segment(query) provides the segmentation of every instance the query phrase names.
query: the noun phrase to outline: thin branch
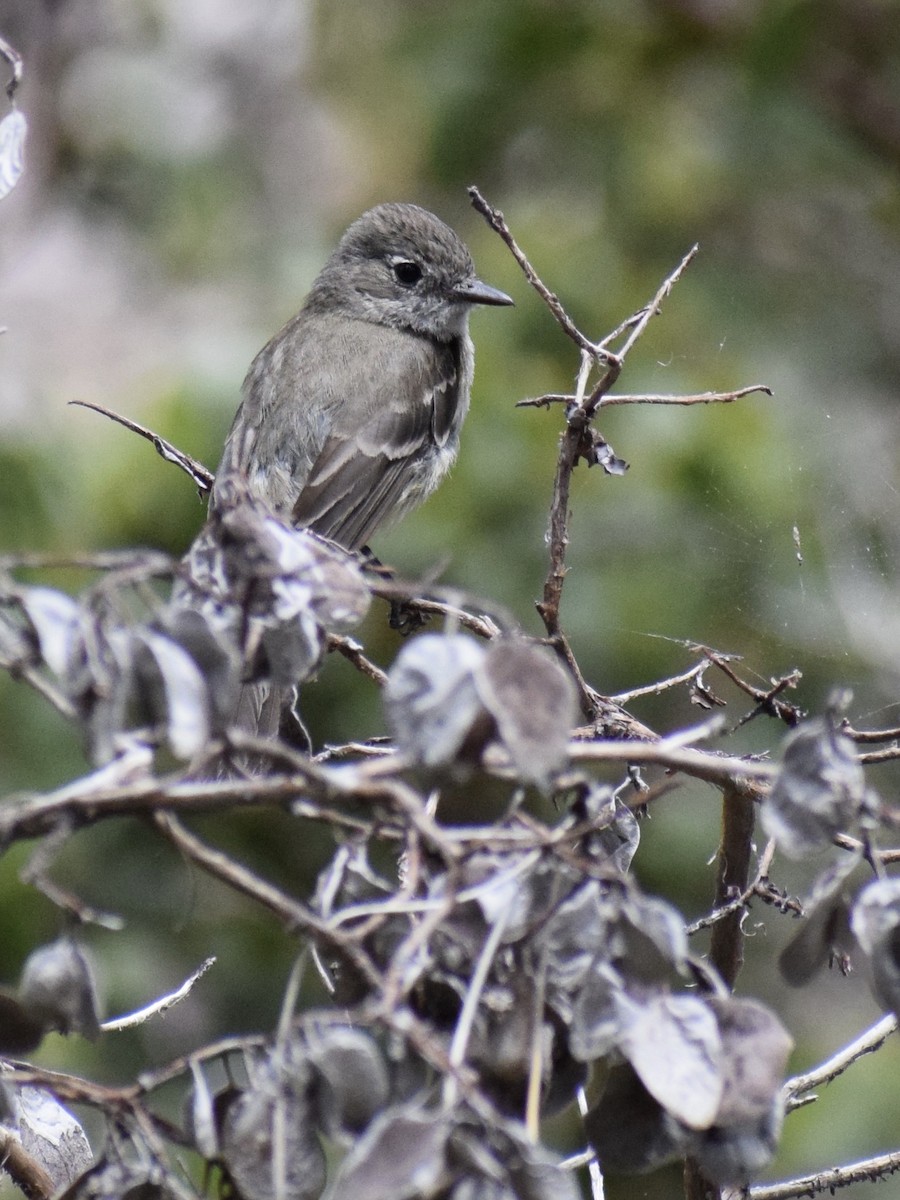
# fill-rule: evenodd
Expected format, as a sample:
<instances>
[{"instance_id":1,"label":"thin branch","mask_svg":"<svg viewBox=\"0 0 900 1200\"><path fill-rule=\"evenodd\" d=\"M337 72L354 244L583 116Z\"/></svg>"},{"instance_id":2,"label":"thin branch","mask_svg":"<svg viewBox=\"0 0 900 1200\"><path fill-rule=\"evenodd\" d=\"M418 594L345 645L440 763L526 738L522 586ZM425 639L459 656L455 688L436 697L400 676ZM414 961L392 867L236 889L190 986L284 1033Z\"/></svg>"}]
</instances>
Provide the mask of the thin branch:
<instances>
[{"instance_id":1,"label":"thin branch","mask_svg":"<svg viewBox=\"0 0 900 1200\"><path fill-rule=\"evenodd\" d=\"M567 1157L559 1163L560 1169L567 1171L575 1170L597 1161L597 1157L596 1152L591 1149L582 1150Z\"/></svg>"},{"instance_id":2,"label":"thin branch","mask_svg":"<svg viewBox=\"0 0 900 1200\"><path fill-rule=\"evenodd\" d=\"M594 359L610 357L602 348L588 339L576 326L563 307L557 295L547 288L515 240L500 210L490 205L474 185L467 189L473 207L483 216L489 225L501 238L507 246L530 284L548 308L563 331L581 350L588 353Z\"/></svg>"},{"instance_id":3,"label":"thin branch","mask_svg":"<svg viewBox=\"0 0 900 1200\"><path fill-rule=\"evenodd\" d=\"M602 408L633 404L683 406L706 405L715 403L728 404L749 394L762 393L772 397L773 391L769 386L760 384L746 386L732 391L720 392L709 392L683 395L669 394L624 394L606 395L603 399ZM516 402L515 408L548 408L554 404L570 405L579 402L574 394L548 393L539 397L522 399Z\"/></svg>"},{"instance_id":4,"label":"thin branch","mask_svg":"<svg viewBox=\"0 0 900 1200\"><path fill-rule=\"evenodd\" d=\"M900 740L900 727L895 727L883 730L858 730L852 727L848 720L844 719L839 724L840 731L856 743L861 745Z\"/></svg>"},{"instance_id":5,"label":"thin branch","mask_svg":"<svg viewBox=\"0 0 900 1200\"><path fill-rule=\"evenodd\" d=\"M573 1157L560 1164L565 1169L571 1169L584 1164L588 1166L592 1200L604 1200L605 1194L604 1178L595 1152L591 1149ZM576 1093L579 1115L584 1119L589 1111L589 1105L584 1086L578 1086Z\"/></svg>"},{"instance_id":6,"label":"thin branch","mask_svg":"<svg viewBox=\"0 0 900 1200\"><path fill-rule=\"evenodd\" d=\"M545 1074L546 1041L544 1035L544 1021L549 945L545 942L541 949L537 967L532 976L533 983L530 999L530 1048L525 1110L525 1125L532 1142L537 1145L540 1135L540 1107Z\"/></svg>"},{"instance_id":7,"label":"thin branch","mask_svg":"<svg viewBox=\"0 0 900 1200\"><path fill-rule=\"evenodd\" d=\"M716 859L715 907L721 907L737 894L741 895L747 890L755 822L755 807L752 799L741 796L730 782L723 788L722 807L722 835ZM738 908L712 926L709 957L710 961L729 988L733 989L744 962L743 929L745 910Z\"/></svg>"},{"instance_id":8,"label":"thin branch","mask_svg":"<svg viewBox=\"0 0 900 1200\"><path fill-rule=\"evenodd\" d=\"M454 624L488 640L493 640L503 632L517 630L519 624L513 615L496 602L490 602L464 593L458 588L442 588L426 581L409 582L376 574L367 574L367 583L372 594L386 600L408 602L425 617L442 617L448 625ZM483 610L473 614L472 608Z\"/></svg>"},{"instance_id":9,"label":"thin branch","mask_svg":"<svg viewBox=\"0 0 900 1200\"><path fill-rule=\"evenodd\" d=\"M619 704L624 705L631 703L636 699L649 695L658 695L667 690L693 680L707 668L708 664L705 660L682 673L643 687L633 689L627 692L617 693L610 698Z\"/></svg>"},{"instance_id":10,"label":"thin branch","mask_svg":"<svg viewBox=\"0 0 900 1200\"><path fill-rule=\"evenodd\" d=\"M204 960L200 967L192 973L179 988L130 1014L103 1022L100 1028L105 1032L116 1032L142 1024L152 1017L163 1014L190 994L195 984L216 962L216 958L212 956Z\"/></svg>"},{"instance_id":11,"label":"thin branch","mask_svg":"<svg viewBox=\"0 0 900 1200\"><path fill-rule=\"evenodd\" d=\"M210 492L215 478L214 473L203 464L150 429L103 406L85 401L73 400L69 404L85 408L101 414L151 442L159 455L166 461L174 464L189 476L203 495Z\"/></svg>"},{"instance_id":12,"label":"thin branch","mask_svg":"<svg viewBox=\"0 0 900 1200\"><path fill-rule=\"evenodd\" d=\"M681 395L655 394L619 394L606 396L603 401L603 408L620 405L637 404L685 406L717 404L729 404L748 395L761 393L771 397L774 393L768 385L746 385L733 391L709 392Z\"/></svg>"},{"instance_id":13,"label":"thin branch","mask_svg":"<svg viewBox=\"0 0 900 1200\"><path fill-rule=\"evenodd\" d=\"M859 762L864 765L871 765L894 761L900 758L900 747L895 746L877 751L871 751L863 753L859 757Z\"/></svg>"},{"instance_id":14,"label":"thin branch","mask_svg":"<svg viewBox=\"0 0 900 1200\"><path fill-rule=\"evenodd\" d=\"M109 571L121 572L125 574L140 573L146 577L172 575L178 565L173 558L161 552L143 548L118 551L108 550L86 554L30 553L0 554L0 570L31 569L63 569Z\"/></svg>"},{"instance_id":15,"label":"thin branch","mask_svg":"<svg viewBox=\"0 0 900 1200\"><path fill-rule=\"evenodd\" d=\"M156 827L187 859L227 885L233 890L248 897L269 911L291 930L298 930L323 936L340 944L344 950L346 941L331 925L312 910L245 867L223 852L212 848L191 832L170 813L158 813L155 818ZM370 982L378 982L378 977L372 980L372 964L365 958L364 970L368 972Z\"/></svg>"},{"instance_id":16,"label":"thin branch","mask_svg":"<svg viewBox=\"0 0 900 1200\"><path fill-rule=\"evenodd\" d=\"M737 912L743 912L752 898L760 894L768 875L775 849L775 841L770 839L761 855L755 878L740 895L734 897L713 910L709 915L687 925L685 930L688 937L692 937L702 930L713 926Z\"/></svg>"},{"instance_id":17,"label":"thin branch","mask_svg":"<svg viewBox=\"0 0 900 1200\"><path fill-rule=\"evenodd\" d=\"M733 782L741 789L741 794L762 798L762 786L776 776L777 770L775 764L709 753L689 748L671 748L660 742L629 742L604 741L600 742L571 742L570 755L573 761L584 764L606 762L654 764L682 772L707 782L719 785Z\"/></svg>"},{"instance_id":18,"label":"thin branch","mask_svg":"<svg viewBox=\"0 0 900 1200\"><path fill-rule=\"evenodd\" d=\"M0 655L0 669L6 670L13 679L27 683L62 716L68 720L74 720L78 714L74 705L64 693L46 678L38 668L13 658Z\"/></svg>"},{"instance_id":19,"label":"thin branch","mask_svg":"<svg viewBox=\"0 0 900 1200\"><path fill-rule=\"evenodd\" d=\"M446 853L451 843L445 832L428 817L413 790L402 784L397 776L409 766L393 749L351 747L355 757L348 764L320 765L291 752L288 747L260 739L234 735L239 751L268 749L277 758L291 757L288 772L236 780L202 781L145 777L143 760L123 763L123 781L115 782L114 764L54 792L0 807L0 845L20 839L42 837L67 820L73 830L113 816L224 811L230 808L293 803L303 806L303 815L358 828L358 818L334 812L320 805L344 796L387 800L396 812L412 820L426 839ZM570 760L581 765L605 763L658 765L720 786L732 780L741 794L757 800L778 770L774 764L712 753L655 740L574 740L570 741ZM487 756L485 765L503 779L509 774L507 756L499 754Z\"/></svg>"},{"instance_id":20,"label":"thin branch","mask_svg":"<svg viewBox=\"0 0 900 1200\"><path fill-rule=\"evenodd\" d=\"M697 646L696 649L706 654L709 661L715 666L743 692L756 702L756 707L739 721L735 729L739 728L757 715L764 714L777 717L790 727L795 726L804 714L796 705L783 701L779 698L784 691L795 688L802 678L802 672L795 668L777 679L771 681L771 686L765 690L757 688L741 678L730 664L731 656L721 654L707 647Z\"/></svg>"},{"instance_id":21,"label":"thin branch","mask_svg":"<svg viewBox=\"0 0 900 1200\"><path fill-rule=\"evenodd\" d=\"M789 1108L805 1093L832 1081L863 1056L878 1050L897 1028L898 1022L896 1015L890 1014L881 1018L872 1026L826 1061L810 1071L787 1080L782 1088Z\"/></svg>"},{"instance_id":22,"label":"thin branch","mask_svg":"<svg viewBox=\"0 0 900 1200\"><path fill-rule=\"evenodd\" d=\"M583 674L568 639L560 628L547 640L549 645L568 669L578 689L580 707L583 714L592 724L592 732L596 732L596 727L603 717L607 716L610 709L615 709L617 714L625 714L625 710L612 701L600 696L588 683ZM626 714L628 721L631 714Z\"/></svg>"},{"instance_id":23,"label":"thin branch","mask_svg":"<svg viewBox=\"0 0 900 1200\"><path fill-rule=\"evenodd\" d=\"M699 725L689 726L659 739L661 745L668 748L679 748L694 745L699 742L721 734L724 724L722 717L718 714L715 714Z\"/></svg>"},{"instance_id":24,"label":"thin branch","mask_svg":"<svg viewBox=\"0 0 900 1200\"><path fill-rule=\"evenodd\" d=\"M505 929L511 916L512 905L506 905L497 915L484 942L465 996L449 1048L449 1061L457 1069L462 1066L481 996ZM447 1108L451 1108L457 1100L457 1080L455 1074L444 1081L443 1101Z\"/></svg>"},{"instance_id":25,"label":"thin branch","mask_svg":"<svg viewBox=\"0 0 900 1200\"><path fill-rule=\"evenodd\" d=\"M329 633L327 641L329 651L338 653L347 660L362 674L375 683L379 687L383 687L387 681L387 674L367 657L363 652L362 645L350 637Z\"/></svg>"},{"instance_id":26,"label":"thin branch","mask_svg":"<svg viewBox=\"0 0 900 1200\"><path fill-rule=\"evenodd\" d=\"M619 359L624 359L629 351L641 336L652 318L660 313L662 302L668 297L686 269L699 252L699 244L694 244L671 273L661 284L652 300L642 312L641 318L633 327L624 345L618 353Z\"/></svg>"},{"instance_id":27,"label":"thin branch","mask_svg":"<svg viewBox=\"0 0 900 1200\"><path fill-rule=\"evenodd\" d=\"M49 876L50 869L72 834L71 822L63 819L39 844L29 860L19 873L21 881L34 887L64 912L82 924L94 924L109 930L121 931L126 923L120 916L99 910L87 904L77 895L55 883Z\"/></svg>"},{"instance_id":28,"label":"thin branch","mask_svg":"<svg viewBox=\"0 0 900 1200\"><path fill-rule=\"evenodd\" d=\"M40 837L55 829L60 822L68 818L76 829L108 817L172 811L186 813L225 810L229 808L288 803L301 795L307 800L309 792L326 797L330 788L312 763L306 762L306 771L240 780L214 781L183 781L161 778L140 778L131 783L97 787L92 774L52 793L0 807L0 846L18 839ZM259 743L263 739L244 739Z\"/></svg>"},{"instance_id":29,"label":"thin branch","mask_svg":"<svg viewBox=\"0 0 900 1200\"><path fill-rule=\"evenodd\" d=\"M795 1179L775 1184L754 1186L739 1194L747 1200L791 1200L802 1197L811 1197L826 1191L833 1194L836 1189L858 1183L881 1181L900 1169L900 1152L892 1152Z\"/></svg>"}]
</instances>

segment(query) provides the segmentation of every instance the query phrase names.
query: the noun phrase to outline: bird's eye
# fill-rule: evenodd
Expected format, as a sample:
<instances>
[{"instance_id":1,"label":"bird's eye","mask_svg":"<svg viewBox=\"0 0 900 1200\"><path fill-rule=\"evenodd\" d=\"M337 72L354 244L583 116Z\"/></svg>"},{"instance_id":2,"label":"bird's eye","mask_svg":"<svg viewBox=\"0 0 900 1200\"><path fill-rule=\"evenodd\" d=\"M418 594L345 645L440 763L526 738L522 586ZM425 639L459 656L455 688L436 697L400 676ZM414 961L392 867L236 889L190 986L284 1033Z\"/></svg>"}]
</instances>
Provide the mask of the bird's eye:
<instances>
[{"instance_id":1,"label":"bird's eye","mask_svg":"<svg viewBox=\"0 0 900 1200\"><path fill-rule=\"evenodd\" d=\"M422 269L416 262L405 260L398 260L393 263L393 271L398 282L403 285L411 287L418 283L421 279L423 274Z\"/></svg>"}]
</instances>

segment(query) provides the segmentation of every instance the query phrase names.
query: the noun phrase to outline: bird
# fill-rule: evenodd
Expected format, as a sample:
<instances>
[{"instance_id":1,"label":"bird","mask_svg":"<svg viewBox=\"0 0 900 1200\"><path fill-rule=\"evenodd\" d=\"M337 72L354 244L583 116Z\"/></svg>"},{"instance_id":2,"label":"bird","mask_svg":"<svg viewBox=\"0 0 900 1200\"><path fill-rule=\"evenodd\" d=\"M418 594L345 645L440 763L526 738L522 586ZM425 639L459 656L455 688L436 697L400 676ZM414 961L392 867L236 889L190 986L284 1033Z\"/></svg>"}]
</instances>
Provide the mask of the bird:
<instances>
[{"instance_id":1,"label":"bird","mask_svg":"<svg viewBox=\"0 0 900 1200\"><path fill-rule=\"evenodd\" d=\"M469 250L457 234L433 213L411 203L386 203L370 209L350 225L315 280L299 312L256 355L243 382L241 402L229 431L211 494L211 517L227 504L236 483L278 519L326 538L348 551L363 550L377 529L395 522L431 495L457 458L461 428L469 407L475 355L468 327L473 306L509 306L512 298L478 278ZM234 722L267 738L278 732L287 700L283 689L257 682L243 687Z\"/></svg>"},{"instance_id":2,"label":"bird","mask_svg":"<svg viewBox=\"0 0 900 1200\"><path fill-rule=\"evenodd\" d=\"M349 551L364 547L377 529L398 520L434 491L457 457L461 427L469 407L475 357L467 323L474 305L511 306L512 298L476 277L471 255L459 236L434 214L412 203L385 203L367 211L349 227L315 281L300 311L258 352L243 383L241 403L228 435L211 497L214 511L227 479L240 475L250 492L276 516L327 537Z\"/></svg>"}]
</instances>

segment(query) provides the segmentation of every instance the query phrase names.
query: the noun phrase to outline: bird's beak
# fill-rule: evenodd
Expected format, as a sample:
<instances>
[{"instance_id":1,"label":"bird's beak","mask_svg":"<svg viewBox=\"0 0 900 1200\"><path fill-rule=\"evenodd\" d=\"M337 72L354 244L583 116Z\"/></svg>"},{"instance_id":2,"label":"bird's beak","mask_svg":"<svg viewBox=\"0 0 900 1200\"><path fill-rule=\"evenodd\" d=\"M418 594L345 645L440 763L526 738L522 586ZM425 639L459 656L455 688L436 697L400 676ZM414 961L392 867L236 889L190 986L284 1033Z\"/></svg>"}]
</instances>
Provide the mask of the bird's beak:
<instances>
[{"instance_id":1,"label":"bird's beak","mask_svg":"<svg viewBox=\"0 0 900 1200\"><path fill-rule=\"evenodd\" d=\"M452 289L450 296L454 300L471 304L481 304L499 306L506 306L513 305L514 301L506 294L476 278L471 278L456 286Z\"/></svg>"}]
</instances>

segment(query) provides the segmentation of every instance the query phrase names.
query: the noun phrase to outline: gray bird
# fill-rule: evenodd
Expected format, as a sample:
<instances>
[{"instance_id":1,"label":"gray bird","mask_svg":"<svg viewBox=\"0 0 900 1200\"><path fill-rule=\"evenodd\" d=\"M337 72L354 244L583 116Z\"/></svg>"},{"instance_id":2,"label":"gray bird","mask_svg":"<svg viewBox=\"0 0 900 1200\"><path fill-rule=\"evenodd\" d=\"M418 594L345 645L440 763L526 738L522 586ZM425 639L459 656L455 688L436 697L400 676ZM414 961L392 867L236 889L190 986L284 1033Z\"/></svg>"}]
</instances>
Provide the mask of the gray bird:
<instances>
[{"instance_id":1,"label":"gray bird","mask_svg":"<svg viewBox=\"0 0 900 1200\"><path fill-rule=\"evenodd\" d=\"M398 519L435 490L457 456L460 430L469 405L474 359L467 323L473 304L510 305L511 298L477 279L471 257L460 238L433 214L415 205L392 203L371 209L350 226L314 283L301 311L258 353L243 384L243 399L227 439L211 502L215 509L224 481L235 473L244 478L251 492L281 518L323 534L350 550L363 546L379 526Z\"/></svg>"},{"instance_id":2,"label":"gray bird","mask_svg":"<svg viewBox=\"0 0 900 1200\"><path fill-rule=\"evenodd\" d=\"M428 211L412 204L390 203L369 210L350 226L314 283L301 311L257 354L243 383L243 397L226 442L211 499L212 516L225 506L235 480L280 519L323 535L349 550L361 549L380 526L395 521L421 502L438 486L457 456L461 427L469 406L475 356L467 325L473 305L511 305L511 298L477 278L469 251L454 231ZM270 736L277 731L286 696L284 689L257 683L243 688L236 716L237 725Z\"/></svg>"}]
</instances>

